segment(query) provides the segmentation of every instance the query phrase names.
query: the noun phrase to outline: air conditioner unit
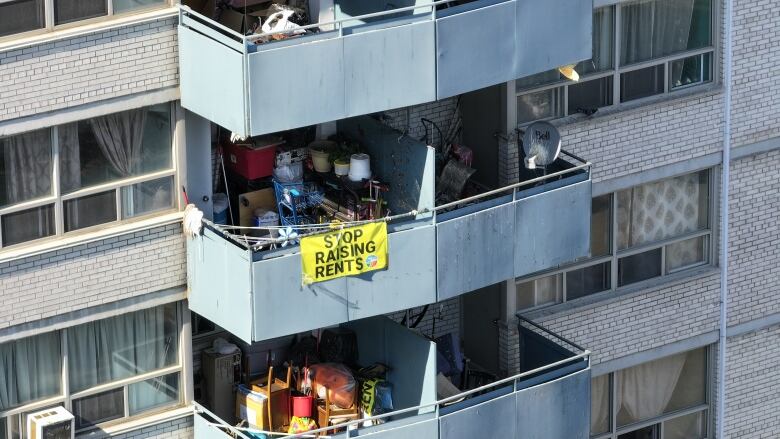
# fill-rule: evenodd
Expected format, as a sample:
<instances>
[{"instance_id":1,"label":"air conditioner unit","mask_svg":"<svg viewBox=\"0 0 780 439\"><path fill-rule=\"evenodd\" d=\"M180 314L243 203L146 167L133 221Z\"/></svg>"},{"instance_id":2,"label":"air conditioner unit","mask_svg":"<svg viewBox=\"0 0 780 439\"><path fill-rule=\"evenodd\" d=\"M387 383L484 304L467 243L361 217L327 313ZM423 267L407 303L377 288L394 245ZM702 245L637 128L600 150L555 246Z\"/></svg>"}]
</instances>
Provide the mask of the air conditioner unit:
<instances>
[{"instance_id":1,"label":"air conditioner unit","mask_svg":"<svg viewBox=\"0 0 780 439\"><path fill-rule=\"evenodd\" d=\"M30 414L27 417L27 439L73 439L75 428L73 415L62 407L59 406Z\"/></svg>"}]
</instances>

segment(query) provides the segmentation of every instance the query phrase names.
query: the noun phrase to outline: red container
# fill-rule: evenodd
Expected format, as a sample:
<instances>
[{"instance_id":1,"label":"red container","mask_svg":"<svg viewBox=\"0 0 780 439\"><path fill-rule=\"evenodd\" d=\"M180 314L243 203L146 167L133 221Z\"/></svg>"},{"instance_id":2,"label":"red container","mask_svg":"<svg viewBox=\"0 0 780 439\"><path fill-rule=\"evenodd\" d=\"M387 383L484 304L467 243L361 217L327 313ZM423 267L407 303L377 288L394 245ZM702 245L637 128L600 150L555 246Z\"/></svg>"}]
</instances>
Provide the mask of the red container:
<instances>
[{"instance_id":1,"label":"red container","mask_svg":"<svg viewBox=\"0 0 780 439\"><path fill-rule=\"evenodd\" d=\"M313 396L292 396L292 415L297 417L304 418L311 418L312 416L313 406L314 400Z\"/></svg>"},{"instance_id":2,"label":"red container","mask_svg":"<svg viewBox=\"0 0 780 439\"><path fill-rule=\"evenodd\" d=\"M245 144L228 144L224 146L225 156L225 165L230 169L247 179L252 180L270 176L273 172L276 150L277 146L285 142L279 138L269 137L254 139L253 143Z\"/></svg>"}]
</instances>

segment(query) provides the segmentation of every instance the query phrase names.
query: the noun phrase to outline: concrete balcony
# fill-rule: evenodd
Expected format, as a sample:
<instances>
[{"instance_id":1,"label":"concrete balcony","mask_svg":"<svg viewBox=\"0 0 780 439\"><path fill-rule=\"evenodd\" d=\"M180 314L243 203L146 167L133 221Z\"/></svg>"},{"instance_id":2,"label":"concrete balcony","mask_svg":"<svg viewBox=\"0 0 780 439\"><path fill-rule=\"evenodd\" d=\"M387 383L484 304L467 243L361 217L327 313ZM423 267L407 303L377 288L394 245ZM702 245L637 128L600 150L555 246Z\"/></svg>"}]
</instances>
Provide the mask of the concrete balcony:
<instances>
[{"instance_id":1,"label":"concrete balcony","mask_svg":"<svg viewBox=\"0 0 780 439\"><path fill-rule=\"evenodd\" d=\"M436 207L446 212L436 214L437 274L437 298L443 300L509 279L552 268L590 255L590 223L591 185L589 164L564 152L568 159L558 159L554 165L560 170L549 175L487 192L478 196Z\"/></svg>"},{"instance_id":2,"label":"concrete balcony","mask_svg":"<svg viewBox=\"0 0 780 439\"><path fill-rule=\"evenodd\" d=\"M589 352L522 318L519 322L521 373L445 398L436 400L433 382L437 370L435 344L386 319L375 318L349 324L357 332L361 362L380 359L398 375L387 379L393 383L395 411L343 424L350 432L328 433L333 438L364 437L376 438L465 439L482 437L489 431L491 437L511 438L544 437L588 439L590 424L590 377ZM250 439L257 437L257 431L235 429L203 408L196 407L194 435L195 439L227 439L231 437ZM373 419L385 421L379 425L363 426Z\"/></svg>"},{"instance_id":3,"label":"concrete balcony","mask_svg":"<svg viewBox=\"0 0 780 439\"><path fill-rule=\"evenodd\" d=\"M272 249L255 244L227 228L207 223L202 234L188 240L189 307L247 342L258 341L411 308L444 300L513 278L559 266L589 255L591 194L590 164L570 156L568 160L558 159L548 174L447 204L435 206L434 149L407 137L399 138L397 132L367 116L338 121L338 130L363 144L376 164L373 169L378 179L389 183L388 206L393 214L410 214L406 218L388 223L388 269L303 286L300 248L295 246ZM295 308L295 318L278 311Z\"/></svg>"},{"instance_id":4,"label":"concrete balcony","mask_svg":"<svg viewBox=\"0 0 780 439\"><path fill-rule=\"evenodd\" d=\"M181 100L184 107L234 132L244 135L257 135L433 101L591 58L592 1L568 0L478 0L438 11L436 5L445 2L425 3L353 17L341 13L338 21L306 26L316 32L294 38L257 44L255 36L243 36L184 7L180 12L179 45Z\"/></svg>"}]
</instances>

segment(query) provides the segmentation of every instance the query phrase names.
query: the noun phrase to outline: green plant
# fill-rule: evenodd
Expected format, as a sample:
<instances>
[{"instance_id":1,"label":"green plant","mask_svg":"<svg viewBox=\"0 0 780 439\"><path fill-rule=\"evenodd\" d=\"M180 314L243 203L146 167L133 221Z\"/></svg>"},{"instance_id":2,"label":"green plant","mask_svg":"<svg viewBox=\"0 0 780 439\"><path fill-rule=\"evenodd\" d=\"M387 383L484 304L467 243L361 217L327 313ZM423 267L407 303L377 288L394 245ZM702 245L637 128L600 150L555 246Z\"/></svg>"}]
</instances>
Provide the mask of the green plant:
<instances>
[{"instance_id":1,"label":"green plant","mask_svg":"<svg viewBox=\"0 0 780 439\"><path fill-rule=\"evenodd\" d=\"M338 162L341 164L348 164L352 155L361 152L360 143L353 141L342 141L338 143L337 147L330 151L329 160L333 162Z\"/></svg>"}]
</instances>

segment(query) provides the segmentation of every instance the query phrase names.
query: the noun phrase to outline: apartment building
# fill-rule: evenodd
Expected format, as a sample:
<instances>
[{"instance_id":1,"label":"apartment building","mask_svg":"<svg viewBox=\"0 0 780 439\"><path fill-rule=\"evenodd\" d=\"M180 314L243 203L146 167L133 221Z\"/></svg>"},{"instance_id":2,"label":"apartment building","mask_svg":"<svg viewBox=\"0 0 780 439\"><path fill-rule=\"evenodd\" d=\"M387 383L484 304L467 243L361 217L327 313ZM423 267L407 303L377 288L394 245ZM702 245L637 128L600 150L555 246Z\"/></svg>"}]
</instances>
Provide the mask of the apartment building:
<instances>
[{"instance_id":1,"label":"apartment building","mask_svg":"<svg viewBox=\"0 0 780 439\"><path fill-rule=\"evenodd\" d=\"M74 417L68 436L259 438L268 429L287 431L294 409L270 394L253 416L236 385L252 386L273 365L289 399L300 388L299 369L321 360L363 366L381 363L390 369L381 377L392 387L392 407L374 411L362 403L362 388L354 391L352 405L318 400L311 415L330 436L419 437L423 438L500 437L638 439L775 437L780 429L777 356L780 349L780 121L780 91L772 78L780 50L780 7L769 0L512 0L368 2L364 0L279 2L298 15L288 28L266 30L269 2L134 0L0 0L0 298L0 438L30 438L30 414L60 406ZM296 208L292 221L278 205L305 188L247 176L230 148L254 141L285 140L289 156L314 142L333 138L370 156L371 176L387 188L355 203L374 203L367 216L341 217L340 203L327 221ZM306 283L301 241L327 229L385 224L386 269ZM561 154L547 165L529 166L527 132L561 139ZM365 190L329 173L306 171L305 178L329 199L328 187L360 196ZM257 209L279 213L276 225L251 223ZM187 204L197 205L205 221L188 221L185 235L182 221ZM226 339L240 350L214 359L216 339ZM290 173L279 153L271 162Z\"/></svg>"}]
</instances>

